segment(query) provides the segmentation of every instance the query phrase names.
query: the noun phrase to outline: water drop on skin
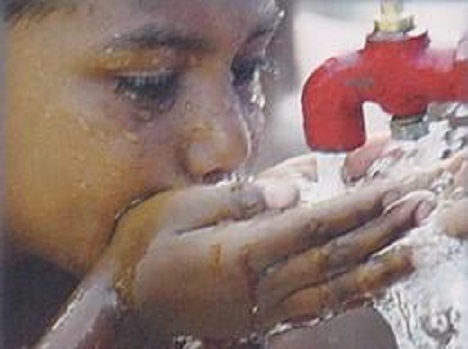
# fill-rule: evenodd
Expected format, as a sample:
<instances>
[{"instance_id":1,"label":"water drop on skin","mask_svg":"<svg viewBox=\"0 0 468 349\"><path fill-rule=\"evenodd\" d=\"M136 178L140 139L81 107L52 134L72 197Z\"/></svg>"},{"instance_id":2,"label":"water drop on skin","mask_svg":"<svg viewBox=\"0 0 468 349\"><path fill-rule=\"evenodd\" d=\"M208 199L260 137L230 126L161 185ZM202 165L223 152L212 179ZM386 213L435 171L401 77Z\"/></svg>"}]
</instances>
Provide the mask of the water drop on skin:
<instances>
[{"instance_id":1,"label":"water drop on skin","mask_svg":"<svg viewBox=\"0 0 468 349\"><path fill-rule=\"evenodd\" d=\"M77 119L76 119L81 128L86 132L90 132L91 129L88 123L84 118L79 116Z\"/></svg>"},{"instance_id":2,"label":"water drop on skin","mask_svg":"<svg viewBox=\"0 0 468 349\"><path fill-rule=\"evenodd\" d=\"M191 103L190 102L186 102L184 106L184 112L189 113L193 111L193 107Z\"/></svg>"},{"instance_id":3,"label":"water drop on skin","mask_svg":"<svg viewBox=\"0 0 468 349\"><path fill-rule=\"evenodd\" d=\"M134 132L125 131L124 134L124 138L130 142L131 143L137 143L139 139L137 135L138 134L132 133Z\"/></svg>"},{"instance_id":4,"label":"water drop on skin","mask_svg":"<svg viewBox=\"0 0 468 349\"><path fill-rule=\"evenodd\" d=\"M151 122L155 117L155 112L154 110L146 109L142 109L137 112L136 116L139 121L146 123Z\"/></svg>"},{"instance_id":5,"label":"water drop on skin","mask_svg":"<svg viewBox=\"0 0 468 349\"><path fill-rule=\"evenodd\" d=\"M110 55L114 54L115 51L113 47L107 47L104 52L106 55Z\"/></svg>"},{"instance_id":6,"label":"water drop on skin","mask_svg":"<svg viewBox=\"0 0 468 349\"><path fill-rule=\"evenodd\" d=\"M80 182L79 184L79 188L83 190L87 190L89 188L89 184L83 181L84 182Z\"/></svg>"},{"instance_id":7,"label":"water drop on skin","mask_svg":"<svg viewBox=\"0 0 468 349\"><path fill-rule=\"evenodd\" d=\"M72 155L72 159L78 162L84 162L85 158L85 156L81 153L73 153Z\"/></svg>"}]
</instances>

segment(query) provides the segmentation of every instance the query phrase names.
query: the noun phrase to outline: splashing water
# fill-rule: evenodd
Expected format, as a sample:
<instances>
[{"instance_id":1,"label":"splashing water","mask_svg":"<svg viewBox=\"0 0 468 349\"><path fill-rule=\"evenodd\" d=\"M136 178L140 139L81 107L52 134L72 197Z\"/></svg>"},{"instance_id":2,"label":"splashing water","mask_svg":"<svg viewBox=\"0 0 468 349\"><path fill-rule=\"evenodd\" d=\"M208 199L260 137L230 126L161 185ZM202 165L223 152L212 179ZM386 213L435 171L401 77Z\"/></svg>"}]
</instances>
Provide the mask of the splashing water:
<instances>
[{"instance_id":1,"label":"splashing water","mask_svg":"<svg viewBox=\"0 0 468 349\"><path fill-rule=\"evenodd\" d=\"M391 287L379 298L374 300L374 305L391 326L400 349L464 349L468 340L468 304L464 294L468 287L468 243L448 237L436 223L437 213L456 199L460 199L460 191L453 187L454 179L452 174L445 172L433 183L431 190L436 196L438 207L423 226L410 232L409 235L391 247L411 246L416 270L409 278ZM403 150L403 156L397 159L389 157L377 161L368 172L367 178L404 176L416 170L429 167L441 159L464 147L446 121L431 124L431 133L417 142L401 142L395 145Z\"/></svg>"},{"instance_id":2,"label":"splashing water","mask_svg":"<svg viewBox=\"0 0 468 349\"><path fill-rule=\"evenodd\" d=\"M468 244L459 241L448 237L442 232L432 222L425 226L415 230L403 241L399 243L412 246L414 253L415 273L406 280L395 285L386 291L382 297L374 301L374 305L391 326L400 349L464 349L468 340L468 305L465 294L468 289Z\"/></svg>"},{"instance_id":3,"label":"splashing water","mask_svg":"<svg viewBox=\"0 0 468 349\"><path fill-rule=\"evenodd\" d=\"M390 248L397 248L404 245L411 246L416 272L407 279L391 287L379 298L374 300L374 305L391 326L400 349L463 349L467 347L468 339L468 302L465 294L468 289L468 243L448 237L437 224L436 218L439 211L460 197L453 186L453 176L446 171L434 182L432 190L438 202L438 208L427 220L425 225L412 231L408 236ZM441 122L434 125L429 135L419 141L401 145L404 150L404 156L397 160L387 158L377 162L369 172L369 177L382 176L403 175L410 170L427 167L444 157L448 150L452 151L456 142L450 142L451 138L446 136L449 131L447 123Z\"/></svg>"},{"instance_id":4,"label":"splashing water","mask_svg":"<svg viewBox=\"0 0 468 349\"><path fill-rule=\"evenodd\" d=\"M446 236L436 222L437 213L455 200L461 199L460 191L453 187L454 179L452 174L445 172L435 181L431 190L436 196L438 207L422 227L415 229L404 238L388 249L394 249L404 246L411 246L416 270L409 278L394 285L373 301L375 307L392 327L399 349L466 349L468 345L468 298L465 294L468 289L468 243ZM404 151L401 157L389 156L376 161L362 181L356 185L379 178L401 178L415 171L433 166L440 160L465 147L467 142L459 141L467 138L468 129L452 130L446 121L432 123L429 135L417 141L395 143L391 146ZM317 182L304 184L301 198L305 202L315 202L328 199L346 191L341 175L345 155L317 154ZM392 149L388 149L389 155Z\"/></svg>"}]
</instances>

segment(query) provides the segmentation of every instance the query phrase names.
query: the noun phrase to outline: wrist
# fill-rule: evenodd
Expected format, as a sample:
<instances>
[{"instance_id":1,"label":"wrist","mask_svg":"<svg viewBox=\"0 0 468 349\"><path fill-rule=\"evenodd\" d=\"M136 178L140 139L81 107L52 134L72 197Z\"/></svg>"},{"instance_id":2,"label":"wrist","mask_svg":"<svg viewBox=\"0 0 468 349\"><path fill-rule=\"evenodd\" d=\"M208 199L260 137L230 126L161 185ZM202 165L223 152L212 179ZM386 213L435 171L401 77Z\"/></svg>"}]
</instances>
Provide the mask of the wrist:
<instances>
[{"instance_id":1,"label":"wrist","mask_svg":"<svg viewBox=\"0 0 468 349\"><path fill-rule=\"evenodd\" d=\"M115 269L111 261L101 261L84 279L69 299L63 311L37 345L35 349L59 349L63 348L76 349L91 347L98 347L104 349L110 349L116 347L121 339L125 337L122 333L133 332L126 328L132 323L127 320L127 310L124 302L114 286Z\"/></svg>"}]
</instances>

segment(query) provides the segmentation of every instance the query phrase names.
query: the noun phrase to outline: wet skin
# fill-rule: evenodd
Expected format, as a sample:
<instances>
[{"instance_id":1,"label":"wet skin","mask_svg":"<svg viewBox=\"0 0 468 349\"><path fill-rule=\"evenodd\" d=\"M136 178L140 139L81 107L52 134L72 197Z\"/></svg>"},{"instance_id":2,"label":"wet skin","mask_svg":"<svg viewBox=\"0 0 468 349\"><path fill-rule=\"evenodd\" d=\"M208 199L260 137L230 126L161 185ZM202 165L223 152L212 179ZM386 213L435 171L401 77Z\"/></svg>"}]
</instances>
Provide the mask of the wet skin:
<instances>
[{"instance_id":1,"label":"wet skin","mask_svg":"<svg viewBox=\"0 0 468 349\"><path fill-rule=\"evenodd\" d=\"M72 11L57 11L39 20L22 19L8 30L7 84L8 98L6 173L7 189L7 223L12 243L27 253L39 256L79 276L87 275L72 301L74 311L64 314L64 321L41 342L48 348L82 348L93 335L93 329L112 329L124 309L156 340L181 333L193 333L201 337L234 339L255 330L264 331L277 321L306 316L317 316L399 277L412 269L408 253L398 253L368 262L371 255L398 237L412 225L422 199L417 197L389 212L385 212L385 197L398 186L387 184L324 206L268 208L266 197L256 186L189 186L214 182L238 170L248 168L263 120L257 74L264 64L265 50L281 14L271 0L178 0L156 1L84 1ZM127 211L133 201L147 199Z\"/></svg>"},{"instance_id":2,"label":"wet skin","mask_svg":"<svg viewBox=\"0 0 468 349\"><path fill-rule=\"evenodd\" d=\"M241 1L136 1L87 1L72 11L57 11L39 21L24 19L9 29L7 67L9 113L7 120L7 222L14 244L31 253L44 257L74 273L83 274L94 263L110 240L116 215L132 201L166 189L214 180L245 165L254 148L255 131L262 123L261 98L252 98L259 93L256 80L265 56L265 50L280 16L279 10L271 0Z\"/></svg>"}]
</instances>

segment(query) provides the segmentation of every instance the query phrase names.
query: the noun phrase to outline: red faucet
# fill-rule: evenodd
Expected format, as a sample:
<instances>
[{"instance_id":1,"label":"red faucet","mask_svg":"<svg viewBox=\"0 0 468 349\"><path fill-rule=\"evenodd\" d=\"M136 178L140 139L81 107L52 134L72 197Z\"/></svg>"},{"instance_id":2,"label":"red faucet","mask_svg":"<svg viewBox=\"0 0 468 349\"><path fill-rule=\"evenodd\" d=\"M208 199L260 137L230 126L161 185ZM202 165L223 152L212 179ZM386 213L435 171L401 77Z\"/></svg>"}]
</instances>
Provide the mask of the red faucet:
<instances>
[{"instance_id":1,"label":"red faucet","mask_svg":"<svg viewBox=\"0 0 468 349\"><path fill-rule=\"evenodd\" d=\"M439 50L430 47L430 41L427 31L421 34L399 33L388 34L376 31L368 36L365 47L358 51L341 57L329 59L309 77L303 89L302 102L304 125L307 142L311 149L331 152L350 151L364 144L366 138L363 111L363 104L367 101L374 102L380 105L382 109L392 115L395 122L408 123L424 118L429 102L468 101L468 57L457 55L468 46L468 37L461 41L458 49Z\"/></svg>"}]
</instances>

